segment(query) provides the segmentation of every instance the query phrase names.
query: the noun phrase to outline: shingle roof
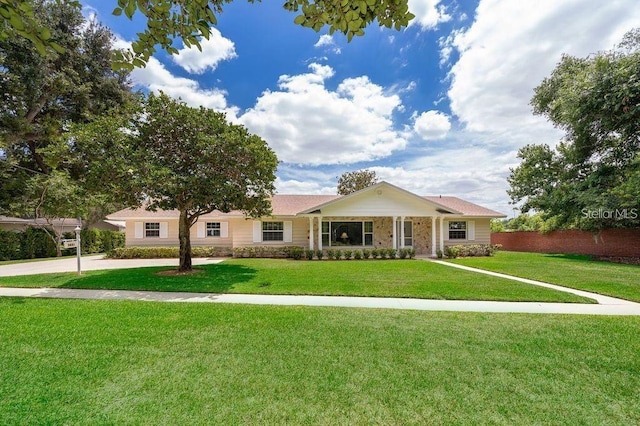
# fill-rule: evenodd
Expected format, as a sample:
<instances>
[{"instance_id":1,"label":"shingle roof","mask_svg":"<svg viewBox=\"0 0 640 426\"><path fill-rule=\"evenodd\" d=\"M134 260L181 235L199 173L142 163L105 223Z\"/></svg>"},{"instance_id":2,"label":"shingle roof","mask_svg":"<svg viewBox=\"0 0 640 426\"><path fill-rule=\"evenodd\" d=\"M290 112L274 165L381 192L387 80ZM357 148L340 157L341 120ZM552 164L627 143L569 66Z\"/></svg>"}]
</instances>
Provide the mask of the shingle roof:
<instances>
[{"instance_id":1,"label":"shingle roof","mask_svg":"<svg viewBox=\"0 0 640 426\"><path fill-rule=\"evenodd\" d=\"M313 209L314 207L319 206L342 197L338 195L274 195L271 200L272 204L272 214L275 216L294 216L301 212ZM505 217L503 214L455 197L423 196L424 199L459 212L466 216L487 217ZM155 212L148 211L143 208L137 209L126 209L110 214L107 218L111 220L118 220L142 218L176 218L180 216L178 210L159 210ZM233 211L228 213L224 213L217 211L201 216L205 218L230 217L245 217L241 211Z\"/></svg>"},{"instance_id":2,"label":"shingle roof","mask_svg":"<svg viewBox=\"0 0 640 426\"><path fill-rule=\"evenodd\" d=\"M11 217L5 216L0 215L0 223L14 224L35 225L47 225L47 221L42 218L35 219ZM61 219L52 219L51 222L54 226L77 226L82 225L77 218L63 218Z\"/></svg>"},{"instance_id":3,"label":"shingle roof","mask_svg":"<svg viewBox=\"0 0 640 426\"><path fill-rule=\"evenodd\" d=\"M462 213L466 216L489 217L507 217L504 214L481 206L461 199L457 197L449 196L422 196L426 199L444 206L458 211Z\"/></svg>"}]
</instances>

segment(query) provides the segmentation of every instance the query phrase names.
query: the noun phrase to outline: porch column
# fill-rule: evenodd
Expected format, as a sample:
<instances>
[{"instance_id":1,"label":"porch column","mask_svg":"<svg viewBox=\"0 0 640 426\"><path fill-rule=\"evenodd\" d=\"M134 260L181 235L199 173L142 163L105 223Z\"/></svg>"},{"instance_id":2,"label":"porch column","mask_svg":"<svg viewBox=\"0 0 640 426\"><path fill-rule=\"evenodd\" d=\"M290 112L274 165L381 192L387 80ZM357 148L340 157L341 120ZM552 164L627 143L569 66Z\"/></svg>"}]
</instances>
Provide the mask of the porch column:
<instances>
[{"instance_id":1,"label":"porch column","mask_svg":"<svg viewBox=\"0 0 640 426\"><path fill-rule=\"evenodd\" d=\"M314 220L313 216L309 216L309 250L313 250L314 248L314 227L313 229L314 224Z\"/></svg>"},{"instance_id":2,"label":"porch column","mask_svg":"<svg viewBox=\"0 0 640 426\"><path fill-rule=\"evenodd\" d=\"M322 216L317 216L318 222L318 250L322 250L323 249L322 244Z\"/></svg>"},{"instance_id":3,"label":"porch column","mask_svg":"<svg viewBox=\"0 0 640 426\"><path fill-rule=\"evenodd\" d=\"M440 216L439 219L439 246L440 250L444 252L444 237L443 239L444 234L444 230L443 223L444 221L442 216Z\"/></svg>"},{"instance_id":4,"label":"porch column","mask_svg":"<svg viewBox=\"0 0 640 426\"><path fill-rule=\"evenodd\" d=\"M392 247L393 249L397 249L396 229L397 217L398 216L393 216L392 225Z\"/></svg>"},{"instance_id":5,"label":"porch column","mask_svg":"<svg viewBox=\"0 0 640 426\"><path fill-rule=\"evenodd\" d=\"M436 257L436 227L435 229L436 223L436 217L432 215L431 220L431 224L432 244L432 257Z\"/></svg>"},{"instance_id":6,"label":"porch column","mask_svg":"<svg viewBox=\"0 0 640 426\"><path fill-rule=\"evenodd\" d=\"M404 248L405 246L405 231L404 226L405 216L402 216L400 220L400 248Z\"/></svg>"}]
</instances>

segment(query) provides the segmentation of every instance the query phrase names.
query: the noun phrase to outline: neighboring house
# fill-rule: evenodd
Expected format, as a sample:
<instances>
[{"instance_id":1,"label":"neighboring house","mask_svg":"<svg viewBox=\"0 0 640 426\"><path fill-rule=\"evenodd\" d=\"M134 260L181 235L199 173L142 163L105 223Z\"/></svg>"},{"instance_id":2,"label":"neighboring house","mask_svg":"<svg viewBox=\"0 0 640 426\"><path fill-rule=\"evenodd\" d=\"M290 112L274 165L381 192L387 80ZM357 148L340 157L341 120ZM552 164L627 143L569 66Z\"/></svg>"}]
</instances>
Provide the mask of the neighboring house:
<instances>
[{"instance_id":1,"label":"neighboring house","mask_svg":"<svg viewBox=\"0 0 640 426\"><path fill-rule=\"evenodd\" d=\"M37 219L28 219L4 216L0 216L0 229L7 231L17 231L15 232L24 231L28 226L37 227L48 226L47 221L41 218ZM60 233L73 232L77 226L82 226L82 223L76 218L64 218L60 219L53 219L51 224L56 231Z\"/></svg>"},{"instance_id":2,"label":"neighboring house","mask_svg":"<svg viewBox=\"0 0 640 426\"><path fill-rule=\"evenodd\" d=\"M8 231L24 231L28 226L37 227L48 226L47 221L41 218L37 219L29 219L4 216L0 215L0 229ZM84 226L77 218L52 219L53 228L58 232L62 233L69 232L73 232L77 226ZM124 232L125 228L125 221L113 221L105 220L88 226L92 228L104 230Z\"/></svg>"},{"instance_id":3,"label":"neighboring house","mask_svg":"<svg viewBox=\"0 0 640 426\"><path fill-rule=\"evenodd\" d=\"M506 215L454 197L420 196L385 182L381 182L362 190L345 196L333 195L273 195L272 200L272 215L258 220L249 219L240 211L225 213L217 211L201 216L191 229L191 244L232 248L252 246L300 246L312 249L386 247L400 248L407 247L415 248L417 253L436 255L436 249L444 250L444 246L462 244L490 244L490 219L502 218ZM126 246L178 246L178 210L152 212L142 209L125 209L109 215L106 219L126 221Z\"/></svg>"}]
</instances>

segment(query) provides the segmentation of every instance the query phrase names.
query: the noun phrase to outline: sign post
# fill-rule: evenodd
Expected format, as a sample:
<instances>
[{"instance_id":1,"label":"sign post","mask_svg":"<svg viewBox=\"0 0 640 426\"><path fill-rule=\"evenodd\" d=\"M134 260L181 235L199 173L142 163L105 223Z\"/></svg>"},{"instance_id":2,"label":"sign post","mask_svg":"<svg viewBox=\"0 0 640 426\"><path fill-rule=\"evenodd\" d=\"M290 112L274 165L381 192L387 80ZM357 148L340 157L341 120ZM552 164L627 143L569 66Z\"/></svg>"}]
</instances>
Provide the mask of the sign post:
<instances>
[{"instance_id":1,"label":"sign post","mask_svg":"<svg viewBox=\"0 0 640 426\"><path fill-rule=\"evenodd\" d=\"M75 244L76 242L77 262L77 269L78 275L81 275L81 246L80 233L81 229L78 225L74 230L76 235L76 239Z\"/></svg>"}]
</instances>

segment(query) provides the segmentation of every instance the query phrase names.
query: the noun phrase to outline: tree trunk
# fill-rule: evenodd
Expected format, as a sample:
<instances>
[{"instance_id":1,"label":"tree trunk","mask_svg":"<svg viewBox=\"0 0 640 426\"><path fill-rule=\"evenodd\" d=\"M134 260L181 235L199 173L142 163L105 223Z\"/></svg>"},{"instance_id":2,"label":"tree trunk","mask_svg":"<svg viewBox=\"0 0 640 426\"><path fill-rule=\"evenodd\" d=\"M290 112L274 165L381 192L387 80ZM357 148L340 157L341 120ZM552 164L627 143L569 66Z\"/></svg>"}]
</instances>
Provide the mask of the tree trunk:
<instances>
[{"instance_id":1,"label":"tree trunk","mask_svg":"<svg viewBox=\"0 0 640 426\"><path fill-rule=\"evenodd\" d=\"M187 211L180 211L179 226L180 257L180 265L178 270L181 272L188 272L192 270L191 248L190 241L190 222L187 215Z\"/></svg>"}]
</instances>

